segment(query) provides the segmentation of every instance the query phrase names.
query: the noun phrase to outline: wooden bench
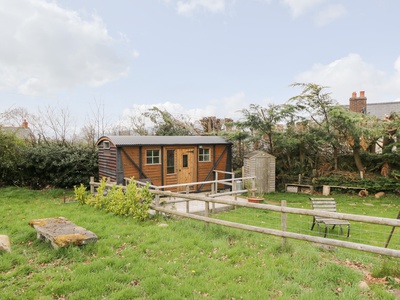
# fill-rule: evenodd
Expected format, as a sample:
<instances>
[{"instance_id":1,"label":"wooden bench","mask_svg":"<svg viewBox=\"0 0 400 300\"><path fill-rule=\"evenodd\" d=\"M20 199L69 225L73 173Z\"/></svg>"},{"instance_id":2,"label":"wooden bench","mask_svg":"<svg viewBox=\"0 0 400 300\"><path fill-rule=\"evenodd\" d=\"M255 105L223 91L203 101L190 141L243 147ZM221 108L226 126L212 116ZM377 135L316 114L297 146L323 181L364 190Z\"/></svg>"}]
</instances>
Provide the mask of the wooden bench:
<instances>
[{"instance_id":1,"label":"wooden bench","mask_svg":"<svg viewBox=\"0 0 400 300\"><path fill-rule=\"evenodd\" d=\"M324 223L325 227L324 237L326 237L328 228L331 225L333 225L332 229L334 229L336 225L339 225L340 227L341 234L343 234L342 224L348 226L347 237L349 237L350 231L350 225L349 221L332 218L314 216L311 228L312 231L316 223L318 227L318 231L320 234L320 223ZM336 203L334 198L314 198L310 197L309 199L311 200L313 209L316 210L332 212L336 212Z\"/></svg>"},{"instance_id":2,"label":"wooden bench","mask_svg":"<svg viewBox=\"0 0 400 300\"><path fill-rule=\"evenodd\" d=\"M285 191L288 192L301 193L305 193L312 194L314 191L314 189L313 185L304 184L292 183L289 183L285 184Z\"/></svg>"},{"instance_id":3,"label":"wooden bench","mask_svg":"<svg viewBox=\"0 0 400 300\"><path fill-rule=\"evenodd\" d=\"M96 242L98 238L94 233L82 227L76 225L70 221L63 217L56 218L38 219L29 221L29 225L33 227L37 232L37 238L45 240L50 241L52 246L56 249L60 247L65 247L69 245L82 245L86 244L90 242Z\"/></svg>"},{"instance_id":4,"label":"wooden bench","mask_svg":"<svg viewBox=\"0 0 400 300\"><path fill-rule=\"evenodd\" d=\"M366 188L358 187L342 186L324 185L323 186L323 195L326 196L330 195L330 192L332 188L334 188L346 190L350 189L351 190L363 190Z\"/></svg>"}]
</instances>

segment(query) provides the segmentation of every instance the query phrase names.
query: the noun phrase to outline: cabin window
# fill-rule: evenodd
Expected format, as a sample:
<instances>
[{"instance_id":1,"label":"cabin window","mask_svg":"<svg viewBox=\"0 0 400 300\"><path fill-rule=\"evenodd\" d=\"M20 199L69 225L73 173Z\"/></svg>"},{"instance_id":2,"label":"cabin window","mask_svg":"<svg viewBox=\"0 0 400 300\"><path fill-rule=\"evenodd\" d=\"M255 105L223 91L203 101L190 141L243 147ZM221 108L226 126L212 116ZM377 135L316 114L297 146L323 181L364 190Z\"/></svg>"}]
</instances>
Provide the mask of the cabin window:
<instances>
[{"instance_id":1,"label":"cabin window","mask_svg":"<svg viewBox=\"0 0 400 300\"><path fill-rule=\"evenodd\" d=\"M175 173L175 150L167 150L167 174L171 174Z\"/></svg>"},{"instance_id":2,"label":"cabin window","mask_svg":"<svg viewBox=\"0 0 400 300\"><path fill-rule=\"evenodd\" d=\"M186 154L184 154L182 158L182 166L183 168L187 168L188 166L188 155Z\"/></svg>"},{"instance_id":3,"label":"cabin window","mask_svg":"<svg viewBox=\"0 0 400 300\"><path fill-rule=\"evenodd\" d=\"M201 162L209 162L210 160L210 148L199 148L199 156L198 160Z\"/></svg>"},{"instance_id":4,"label":"cabin window","mask_svg":"<svg viewBox=\"0 0 400 300\"><path fill-rule=\"evenodd\" d=\"M108 141L104 141L103 144L103 149L107 150L110 149L110 142Z\"/></svg>"},{"instance_id":5,"label":"cabin window","mask_svg":"<svg viewBox=\"0 0 400 300\"><path fill-rule=\"evenodd\" d=\"M160 150L147 150L146 153L146 163L149 164L159 164L160 162Z\"/></svg>"}]
</instances>

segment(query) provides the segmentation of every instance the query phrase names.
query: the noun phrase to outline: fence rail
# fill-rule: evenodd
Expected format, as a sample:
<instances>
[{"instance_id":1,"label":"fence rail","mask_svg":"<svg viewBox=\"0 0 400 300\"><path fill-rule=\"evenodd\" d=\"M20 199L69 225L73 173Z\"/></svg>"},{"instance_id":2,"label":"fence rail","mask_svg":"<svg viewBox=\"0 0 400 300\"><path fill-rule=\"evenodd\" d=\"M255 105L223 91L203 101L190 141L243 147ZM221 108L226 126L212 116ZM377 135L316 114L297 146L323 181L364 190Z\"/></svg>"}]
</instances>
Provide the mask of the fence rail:
<instances>
[{"instance_id":1,"label":"fence rail","mask_svg":"<svg viewBox=\"0 0 400 300\"><path fill-rule=\"evenodd\" d=\"M217 197L227 195L232 195L236 198L237 195L247 192L253 193L253 196L256 189L255 176L250 176L246 177L236 178L234 173L230 172L215 170L215 180L196 182L177 184L165 185L161 186L157 186L150 184L149 186L151 189L158 190L174 189L175 188L185 187L185 191L180 193L183 193L189 194L191 185L192 186L211 184L211 190L209 194L210 197ZM218 185L221 184L231 187L231 191L222 193L218 192ZM244 183L248 182L247 189L238 189L238 183ZM225 179L219 179L219 174L227 174L231 176L231 178ZM144 186L148 183L142 182L139 180L135 180L136 184ZM129 183L133 179L129 178L124 178L125 185ZM95 180L91 178L91 182Z\"/></svg>"},{"instance_id":2,"label":"fence rail","mask_svg":"<svg viewBox=\"0 0 400 300\"><path fill-rule=\"evenodd\" d=\"M388 226L392 228L400 227L400 219L394 219L361 215L333 212L311 210L309 209L287 207L284 201L282 206L275 205L251 203L234 200L218 199L220 198L199 194L183 194L160 190L164 187L157 187L149 191L156 195L155 200L151 206L155 211L202 221L240 229L282 237L283 241L288 238L317 243L325 245L334 246L352 249L400 258L400 250L382 247L353 242L321 237L286 231L286 221L289 214L293 214L331 218ZM211 203L213 212L215 204L223 204L238 207L244 207L281 213L281 230L249 225L241 223L228 221L212 218L210 211L210 205ZM194 213L189 213L189 206L191 201L204 201L204 217ZM179 202L186 202L186 212L166 208L165 205ZM160 195L169 198L175 197L175 200L167 200L160 204ZM91 180L91 191L94 192L95 188L100 184ZM110 188L113 185L109 184Z\"/></svg>"}]
</instances>

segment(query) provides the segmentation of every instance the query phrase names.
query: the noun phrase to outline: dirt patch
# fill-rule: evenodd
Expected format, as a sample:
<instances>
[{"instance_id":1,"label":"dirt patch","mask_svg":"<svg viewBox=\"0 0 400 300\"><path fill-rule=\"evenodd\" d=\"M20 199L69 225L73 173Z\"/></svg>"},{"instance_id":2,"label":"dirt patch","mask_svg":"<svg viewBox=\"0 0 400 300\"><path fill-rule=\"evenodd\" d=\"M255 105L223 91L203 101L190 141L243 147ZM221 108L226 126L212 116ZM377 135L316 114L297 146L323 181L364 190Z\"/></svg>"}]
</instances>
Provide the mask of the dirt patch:
<instances>
[{"instance_id":1,"label":"dirt patch","mask_svg":"<svg viewBox=\"0 0 400 300\"><path fill-rule=\"evenodd\" d=\"M370 271L368 270L372 267L371 265L367 266L359 262L351 262L350 260L346 259L345 261L341 261L337 259L334 257L332 257L332 260L337 263L343 265L347 266L350 268L358 270L364 275L364 281L368 283L369 284L381 284L386 286L390 284L387 277L377 278L373 277ZM400 299L400 290L398 289L388 289L387 291L391 293L395 296L395 299ZM391 277L391 279L395 281L398 284L400 284L400 278L395 277Z\"/></svg>"}]
</instances>

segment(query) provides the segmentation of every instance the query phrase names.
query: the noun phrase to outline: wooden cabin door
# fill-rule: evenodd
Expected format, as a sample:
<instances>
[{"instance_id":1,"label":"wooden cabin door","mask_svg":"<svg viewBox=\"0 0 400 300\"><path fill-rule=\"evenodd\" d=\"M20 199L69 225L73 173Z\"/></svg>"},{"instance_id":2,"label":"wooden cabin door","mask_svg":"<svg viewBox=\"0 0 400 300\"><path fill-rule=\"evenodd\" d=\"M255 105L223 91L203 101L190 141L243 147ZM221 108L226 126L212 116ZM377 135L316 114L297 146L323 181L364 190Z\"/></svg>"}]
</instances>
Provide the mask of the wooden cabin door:
<instances>
[{"instance_id":1,"label":"wooden cabin door","mask_svg":"<svg viewBox=\"0 0 400 300\"><path fill-rule=\"evenodd\" d=\"M191 149L177 149L177 168L178 180L178 184L194 182L194 174L195 176L194 168L195 164L194 157L194 150L193 148ZM183 191L186 189L184 186L178 188L178 191ZM193 186L189 188L193 190Z\"/></svg>"}]
</instances>

